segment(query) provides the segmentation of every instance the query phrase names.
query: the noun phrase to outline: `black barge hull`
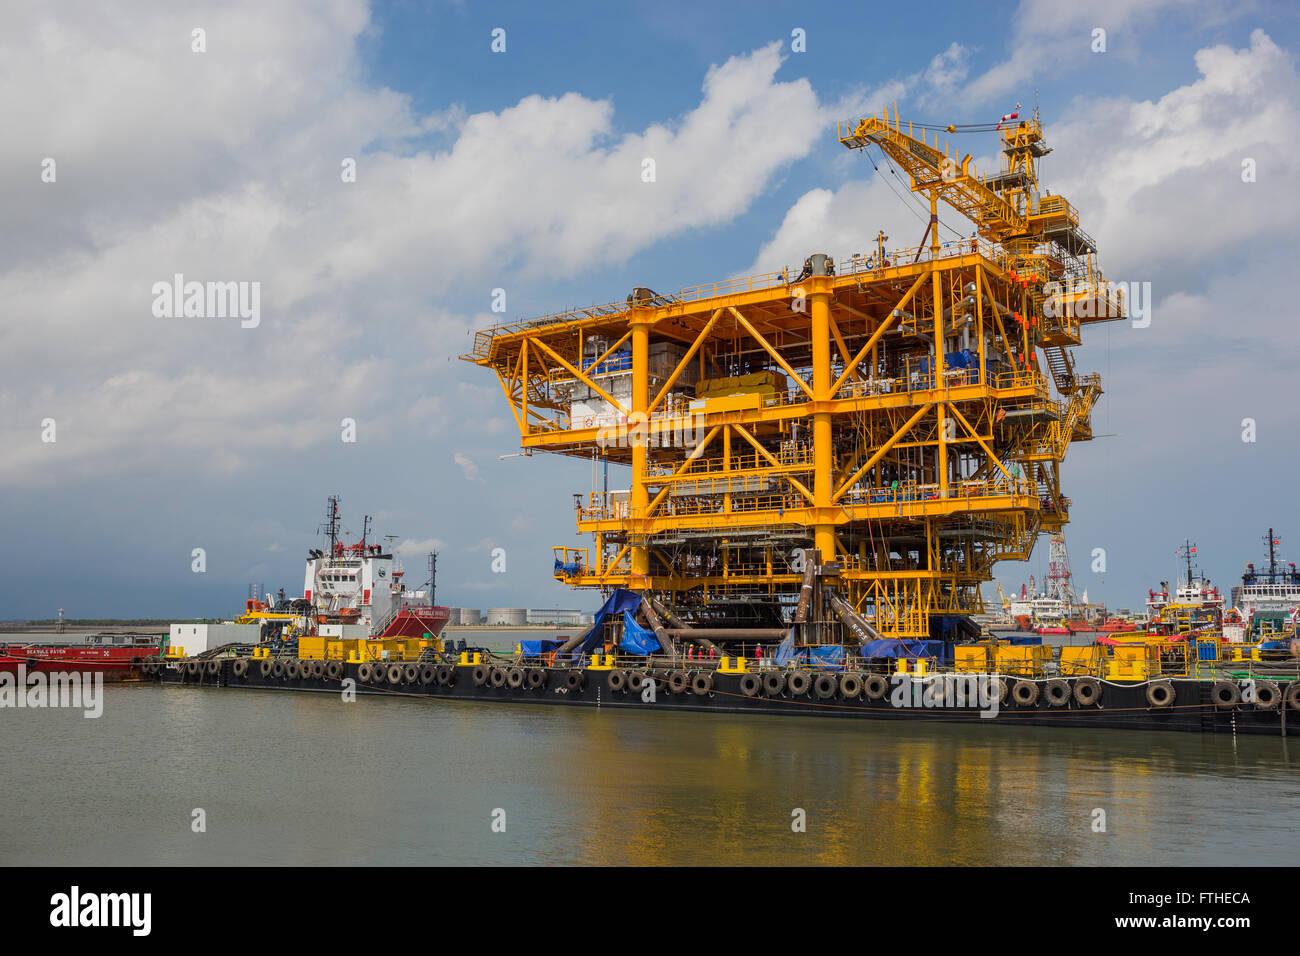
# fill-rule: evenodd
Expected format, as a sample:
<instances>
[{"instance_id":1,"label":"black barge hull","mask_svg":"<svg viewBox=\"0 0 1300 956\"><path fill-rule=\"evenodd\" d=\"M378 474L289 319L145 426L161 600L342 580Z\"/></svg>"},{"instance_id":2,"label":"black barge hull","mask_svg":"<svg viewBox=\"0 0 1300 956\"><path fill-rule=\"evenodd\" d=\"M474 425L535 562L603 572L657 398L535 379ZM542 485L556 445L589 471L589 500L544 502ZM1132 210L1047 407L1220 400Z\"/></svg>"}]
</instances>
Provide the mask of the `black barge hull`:
<instances>
[{"instance_id":1,"label":"black barge hull","mask_svg":"<svg viewBox=\"0 0 1300 956\"><path fill-rule=\"evenodd\" d=\"M241 669L230 659L206 662L199 674L186 673L184 666L171 665L144 678L198 688L309 692L339 694L348 689L360 694L504 704L513 703L703 713L986 723L995 725L1183 731L1204 733L1285 735L1300 724L1300 711L1292 700L1275 700L1271 706L1247 703L1217 706L1211 695L1212 682L1185 678L1161 678L1173 691L1171 700L1159 706L1151 704L1148 692L1151 682L1129 683L1102 682L1097 702L1081 706L1071 693L1066 701L1049 702L1050 694L1040 693L1033 704L1016 703L1011 694L992 716L975 707L922 706L919 692L914 698L892 691L875 700L865 692L846 697L839 683L829 697L813 672L805 693L767 693L764 687L749 695L742 686L742 675L708 671L710 689L700 694L689 685L675 693L662 673L653 690L612 689L608 670L584 670L579 687L570 686L570 669L487 664L486 671L501 670L498 687L490 677L477 684L473 665L402 665L400 679L391 681L387 666L381 676L363 680L358 673L363 664L337 662L340 677L263 676L258 661L246 661ZM525 672L521 686L510 686L510 670ZM1009 685L1021 679L1003 675ZM1077 679L1063 678L1071 687Z\"/></svg>"}]
</instances>

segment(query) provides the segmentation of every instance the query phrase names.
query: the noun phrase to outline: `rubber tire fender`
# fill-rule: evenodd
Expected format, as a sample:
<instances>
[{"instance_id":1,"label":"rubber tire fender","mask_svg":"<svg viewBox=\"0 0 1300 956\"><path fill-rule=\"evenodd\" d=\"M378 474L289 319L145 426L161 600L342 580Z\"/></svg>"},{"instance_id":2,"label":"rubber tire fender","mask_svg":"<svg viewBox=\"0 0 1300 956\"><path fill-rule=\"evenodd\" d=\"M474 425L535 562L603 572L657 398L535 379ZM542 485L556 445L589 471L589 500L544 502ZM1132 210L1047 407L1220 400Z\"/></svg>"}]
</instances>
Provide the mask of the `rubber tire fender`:
<instances>
[{"instance_id":1,"label":"rubber tire fender","mask_svg":"<svg viewBox=\"0 0 1300 956\"><path fill-rule=\"evenodd\" d=\"M856 699L860 697L863 691L863 681L861 675L853 673L843 675L839 683L840 692L846 700Z\"/></svg>"},{"instance_id":2,"label":"rubber tire fender","mask_svg":"<svg viewBox=\"0 0 1300 956\"><path fill-rule=\"evenodd\" d=\"M714 683L712 673L705 671L698 671L691 677L691 689L694 694L698 696L704 696L712 691Z\"/></svg>"},{"instance_id":3,"label":"rubber tire fender","mask_svg":"<svg viewBox=\"0 0 1300 956\"><path fill-rule=\"evenodd\" d=\"M339 661L333 660L325 663L325 676L329 679L336 680L342 678L344 673L344 665Z\"/></svg>"},{"instance_id":4,"label":"rubber tire fender","mask_svg":"<svg viewBox=\"0 0 1300 956\"><path fill-rule=\"evenodd\" d=\"M881 700L887 695L889 688L889 682L885 677L879 674L871 674L866 679L864 683L865 694L869 700Z\"/></svg>"},{"instance_id":5,"label":"rubber tire fender","mask_svg":"<svg viewBox=\"0 0 1300 956\"><path fill-rule=\"evenodd\" d=\"M501 688L506 684L507 676L506 669L499 666L494 666L490 669L489 678L489 683L494 688Z\"/></svg>"},{"instance_id":6,"label":"rubber tire fender","mask_svg":"<svg viewBox=\"0 0 1300 956\"><path fill-rule=\"evenodd\" d=\"M566 688L571 691L579 691L583 688L585 681L585 671L573 669L568 671L565 677Z\"/></svg>"},{"instance_id":7,"label":"rubber tire fender","mask_svg":"<svg viewBox=\"0 0 1300 956\"><path fill-rule=\"evenodd\" d=\"M1210 691L1212 701L1217 709L1224 710L1230 709L1240 703L1241 697L1240 688L1236 682L1228 680L1217 680Z\"/></svg>"},{"instance_id":8,"label":"rubber tire fender","mask_svg":"<svg viewBox=\"0 0 1300 956\"><path fill-rule=\"evenodd\" d=\"M1017 680L1012 688L1012 699L1019 706L1025 706L1029 707L1036 706L1040 696L1041 690L1037 683L1027 680Z\"/></svg>"},{"instance_id":9,"label":"rubber tire fender","mask_svg":"<svg viewBox=\"0 0 1300 956\"><path fill-rule=\"evenodd\" d=\"M1300 679L1296 679L1289 682L1285 692L1286 705L1291 709L1296 711L1300 711Z\"/></svg>"},{"instance_id":10,"label":"rubber tire fender","mask_svg":"<svg viewBox=\"0 0 1300 956\"><path fill-rule=\"evenodd\" d=\"M486 685L489 677L489 668L485 665L475 665L472 672L473 682L476 687L481 687Z\"/></svg>"},{"instance_id":11,"label":"rubber tire fender","mask_svg":"<svg viewBox=\"0 0 1300 956\"><path fill-rule=\"evenodd\" d=\"M1277 708L1282 699L1282 692L1278 684L1274 681L1257 679L1255 685L1255 692L1256 696L1255 709L1270 711ZM1266 693L1268 700L1263 699Z\"/></svg>"},{"instance_id":12,"label":"rubber tire fender","mask_svg":"<svg viewBox=\"0 0 1300 956\"><path fill-rule=\"evenodd\" d=\"M507 673L506 684L511 689L519 689L523 687L526 677L524 670L518 667L512 667Z\"/></svg>"},{"instance_id":13,"label":"rubber tire fender","mask_svg":"<svg viewBox=\"0 0 1300 956\"><path fill-rule=\"evenodd\" d=\"M838 682L834 676L829 674L821 674L814 681L814 688L816 695L819 699L826 700L833 698L838 690Z\"/></svg>"},{"instance_id":14,"label":"rubber tire fender","mask_svg":"<svg viewBox=\"0 0 1300 956\"><path fill-rule=\"evenodd\" d=\"M681 670L676 670L670 673L668 681L668 686L671 693L676 694L681 694L685 693L689 686L690 680L686 672Z\"/></svg>"},{"instance_id":15,"label":"rubber tire fender","mask_svg":"<svg viewBox=\"0 0 1300 956\"><path fill-rule=\"evenodd\" d=\"M1172 683L1166 680L1160 680L1149 683L1146 688L1145 695L1149 706L1156 708L1163 708L1172 706L1176 696Z\"/></svg>"},{"instance_id":16,"label":"rubber tire fender","mask_svg":"<svg viewBox=\"0 0 1300 956\"><path fill-rule=\"evenodd\" d=\"M787 687L790 694L795 697L803 696L807 695L812 686L812 680L810 676L807 672L800 670L794 670L787 676Z\"/></svg>"},{"instance_id":17,"label":"rubber tire fender","mask_svg":"<svg viewBox=\"0 0 1300 956\"><path fill-rule=\"evenodd\" d=\"M526 685L529 690L542 689L547 683L547 671L543 668L538 667L528 668L526 675Z\"/></svg>"},{"instance_id":18,"label":"rubber tire fender","mask_svg":"<svg viewBox=\"0 0 1300 956\"><path fill-rule=\"evenodd\" d=\"M1006 679L998 675L990 675L988 678L988 692L991 700L995 695L1000 704L1005 704L1009 701L1011 690L1010 685Z\"/></svg>"},{"instance_id":19,"label":"rubber tire fender","mask_svg":"<svg viewBox=\"0 0 1300 956\"><path fill-rule=\"evenodd\" d=\"M617 693L624 691L627 684L627 673L616 668L609 671L606 680L607 687L611 691Z\"/></svg>"},{"instance_id":20,"label":"rubber tire fender","mask_svg":"<svg viewBox=\"0 0 1300 956\"><path fill-rule=\"evenodd\" d=\"M1072 698L1071 689L1068 682L1059 678L1053 678L1047 682L1044 688L1044 695L1049 706L1057 708L1067 706Z\"/></svg>"},{"instance_id":21,"label":"rubber tire fender","mask_svg":"<svg viewBox=\"0 0 1300 956\"><path fill-rule=\"evenodd\" d=\"M740 679L739 685L742 693L745 697L755 697L759 692L762 686L762 682L756 674L750 673L745 673Z\"/></svg>"},{"instance_id":22,"label":"rubber tire fender","mask_svg":"<svg viewBox=\"0 0 1300 956\"><path fill-rule=\"evenodd\" d=\"M1073 694L1075 702L1081 707L1092 706L1100 702L1102 694L1102 686L1095 678L1083 677L1074 681Z\"/></svg>"},{"instance_id":23,"label":"rubber tire fender","mask_svg":"<svg viewBox=\"0 0 1300 956\"><path fill-rule=\"evenodd\" d=\"M770 670L763 675L762 682L764 694L769 697L778 697L785 691L786 685L786 677L780 670Z\"/></svg>"}]
</instances>

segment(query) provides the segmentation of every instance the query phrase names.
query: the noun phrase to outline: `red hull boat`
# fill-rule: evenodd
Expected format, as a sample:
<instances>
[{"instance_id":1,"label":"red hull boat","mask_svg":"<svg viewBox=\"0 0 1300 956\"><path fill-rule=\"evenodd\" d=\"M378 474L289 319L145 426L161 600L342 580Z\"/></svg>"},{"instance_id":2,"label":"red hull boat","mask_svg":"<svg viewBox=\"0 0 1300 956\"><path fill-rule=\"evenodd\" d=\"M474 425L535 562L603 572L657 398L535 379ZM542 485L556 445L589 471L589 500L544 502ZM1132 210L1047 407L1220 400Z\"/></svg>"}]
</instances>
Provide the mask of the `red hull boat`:
<instances>
[{"instance_id":1,"label":"red hull boat","mask_svg":"<svg viewBox=\"0 0 1300 956\"><path fill-rule=\"evenodd\" d=\"M95 635L82 644L16 643L0 644L0 671L16 673L19 665L25 665L28 672L100 672L107 676L126 677L129 673L133 662L142 658L159 656L162 646L162 637L130 635Z\"/></svg>"}]
</instances>

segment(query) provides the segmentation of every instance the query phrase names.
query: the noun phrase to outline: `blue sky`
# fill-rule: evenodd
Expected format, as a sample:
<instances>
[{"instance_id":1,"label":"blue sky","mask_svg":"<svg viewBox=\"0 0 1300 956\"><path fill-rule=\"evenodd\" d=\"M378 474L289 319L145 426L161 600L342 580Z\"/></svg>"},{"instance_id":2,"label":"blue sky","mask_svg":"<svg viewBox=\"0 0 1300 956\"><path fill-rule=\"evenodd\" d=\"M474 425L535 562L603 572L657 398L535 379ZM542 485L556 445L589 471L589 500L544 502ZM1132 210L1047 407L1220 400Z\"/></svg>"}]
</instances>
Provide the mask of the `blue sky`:
<instances>
[{"instance_id":1,"label":"blue sky","mask_svg":"<svg viewBox=\"0 0 1300 956\"><path fill-rule=\"evenodd\" d=\"M1269 524L1300 555L1300 523L1290 495L1296 444L1293 260L1300 202L1291 188L1300 164L1296 15L1283 3L938 4L924 17L904 5L580 5L332 3L22 5L0 42L0 103L13 128L0 162L3 322L0 326L0 505L12 543L0 556L0 617L231 615L252 581L297 592L327 493L341 493L348 527L359 531L363 512L407 544L414 573L424 546L440 547L439 600L469 606L592 606L595 599L549 580L551 544L576 544L569 496L589 488L589 466L544 456L516 459L517 433L491 376L458 360L472 329L491 323L490 290L505 287L511 316L622 298L634 284L665 290L787 264L815 251L850 255L880 228L910 245L924 226L862 158L837 144L833 123L895 101L904 119L979 123L1037 99L1051 144L1042 178L1078 205L1111 279L1152 282L1153 325L1092 328L1076 362L1106 379L1093 443L1073 448L1062 473L1075 508L1067 536L1080 587L1113 605L1139 605L1147 587L1176 573L1175 547L1191 536L1211 577L1230 585ZM262 283L262 322L162 319L150 313L151 284L175 275ZM651 194L620 177L621 162L657 148L661 182ZM1008 587L1046 568L1046 541L1029 567L1002 566ZM990 169L992 138L962 144ZM357 159L357 183L340 183L341 158ZM490 572L492 548L507 549L507 573ZM1107 574L1088 571L1095 547L1107 550ZM343 417L357 420L357 442L339 440ZM506 30L506 53L490 51L493 28ZM190 571L194 547L206 550L207 572ZM40 441L45 418L57 422L57 442ZM41 182L44 159L56 159L57 181ZM790 50L794 29L806 30L807 52ZM1240 440L1245 418L1256 420L1256 441ZM1092 52L1094 29L1106 30L1106 51ZM1256 161L1256 181L1241 180L1245 158ZM193 51L193 29L205 30L205 52Z\"/></svg>"}]
</instances>

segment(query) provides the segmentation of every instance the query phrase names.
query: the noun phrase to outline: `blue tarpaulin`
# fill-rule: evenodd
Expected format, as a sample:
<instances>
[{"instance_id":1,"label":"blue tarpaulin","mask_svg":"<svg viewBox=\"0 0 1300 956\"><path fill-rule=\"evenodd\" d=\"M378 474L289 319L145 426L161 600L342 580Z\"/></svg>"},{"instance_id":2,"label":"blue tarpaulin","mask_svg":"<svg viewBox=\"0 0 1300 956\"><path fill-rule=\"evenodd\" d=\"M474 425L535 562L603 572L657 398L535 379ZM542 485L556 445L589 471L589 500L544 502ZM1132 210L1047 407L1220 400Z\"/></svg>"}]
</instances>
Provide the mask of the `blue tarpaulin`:
<instances>
[{"instance_id":1,"label":"blue tarpaulin","mask_svg":"<svg viewBox=\"0 0 1300 956\"><path fill-rule=\"evenodd\" d=\"M526 656L539 656L556 650L562 645L563 641L551 639L537 639L533 640L520 640L521 653Z\"/></svg>"},{"instance_id":2,"label":"blue tarpaulin","mask_svg":"<svg viewBox=\"0 0 1300 956\"><path fill-rule=\"evenodd\" d=\"M642 627L636 623L631 610L623 610L623 633L620 644L621 648L631 653L641 655L650 654L661 650L661 646L653 631Z\"/></svg>"},{"instance_id":3,"label":"blue tarpaulin","mask_svg":"<svg viewBox=\"0 0 1300 956\"><path fill-rule=\"evenodd\" d=\"M773 658L775 664L782 665L794 662L830 669L843 668L845 649L840 645L830 645L796 648L794 644L794 631L792 628L775 650Z\"/></svg>"},{"instance_id":4,"label":"blue tarpaulin","mask_svg":"<svg viewBox=\"0 0 1300 956\"><path fill-rule=\"evenodd\" d=\"M634 611L643 597L639 593L620 588L615 590L595 614L594 623L575 652L581 654L591 653L602 644L604 636L604 623L612 615L622 614L627 611Z\"/></svg>"},{"instance_id":5,"label":"blue tarpaulin","mask_svg":"<svg viewBox=\"0 0 1300 956\"><path fill-rule=\"evenodd\" d=\"M774 660L777 665L783 665L795 660L803 660L804 656L801 652L797 652L794 647L794 632L792 628L783 640L777 647L774 654Z\"/></svg>"},{"instance_id":6,"label":"blue tarpaulin","mask_svg":"<svg viewBox=\"0 0 1300 956\"><path fill-rule=\"evenodd\" d=\"M865 658L944 658L944 641L906 641L894 639L881 639L864 644L858 654Z\"/></svg>"},{"instance_id":7,"label":"blue tarpaulin","mask_svg":"<svg viewBox=\"0 0 1300 956\"><path fill-rule=\"evenodd\" d=\"M845 649L840 645L813 646L808 649L810 665L828 669L836 669L844 667Z\"/></svg>"}]
</instances>

